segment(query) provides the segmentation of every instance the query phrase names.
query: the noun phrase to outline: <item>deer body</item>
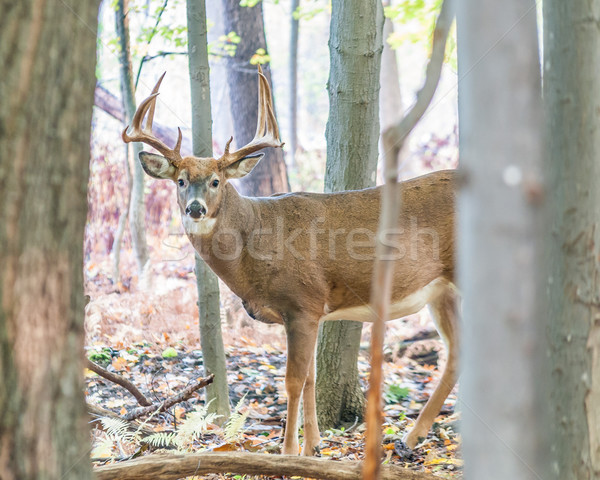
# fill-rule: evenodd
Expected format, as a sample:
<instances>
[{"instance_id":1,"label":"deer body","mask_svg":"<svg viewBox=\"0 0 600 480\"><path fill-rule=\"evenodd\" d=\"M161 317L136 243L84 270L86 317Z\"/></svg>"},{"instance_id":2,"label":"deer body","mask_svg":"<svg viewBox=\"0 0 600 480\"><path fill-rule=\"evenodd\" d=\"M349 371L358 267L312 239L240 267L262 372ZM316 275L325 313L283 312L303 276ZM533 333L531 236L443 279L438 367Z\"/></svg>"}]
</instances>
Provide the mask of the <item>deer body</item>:
<instances>
[{"instance_id":1,"label":"deer body","mask_svg":"<svg viewBox=\"0 0 600 480\"><path fill-rule=\"evenodd\" d=\"M328 194L294 193L265 198L242 197L227 180L248 174L261 157L251 153L268 146L281 147L272 109L270 92L265 78L259 75L259 124L255 141L231 154L228 147L220 159L190 157L180 158L177 145L173 151L152 136L151 128L156 92L139 106L133 121L134 136L123 134L125 141L143 141L158 149L165 157L141 152L140 160L146 172L154 177L170 179L178 183L178 200L186 232L193 246L216 274L243 300L245 308L252 317L263 322L284 324L287 336L288 356L286 371L286 389L288 397L288 413L283 453L298 454L298 415L300 398L304 403L304 454L312 454L319 441L315 399L315 348L319 322L331 320L373 321L373 315L368 307L375 254L375 237L379 221L381 188ZM453 171L440 171L402 183L402 212L397 231L387 232L383 241L394 247L394 272L390 318L397 318L414 313L429 304L437 328L449 349L447 365L440 382L404 441L412 448L427 432L456 381L458 353L456 306L458 297L454 284L454 241L455 175ZM148 109L148 121L145 128L140 125Z\"/></svg>"},{"instance_id":2,"label":"deer body","mask_svg":"<svg viewBox=\"0 0 600 480\"><path fill-rule=\"evenodd\" d=\"M241 197L229 183L214 227L209 233L196 234L192 228L185 231L194 247L217 275L250 307L257 319L272 323L284 323L286 312L295 309L311 312L326 320L335 318L339 309L365 305L369 300L375 246L374 237L379 222L380 187L330 194L295 193L265 198ZM454 171L441 171L403 183L403 214L400 220L400 234L387 238L397 249L401 261L396 262L392 302L397 303L439 277L453 282L454 192ZM438 253L431 250L439 244L439 237L448 242L445 251ZM270 313L261 319L260 310L265 310ZM432 210L436 212L436 219L429 214Z\"/></svg>"}]
</instances>

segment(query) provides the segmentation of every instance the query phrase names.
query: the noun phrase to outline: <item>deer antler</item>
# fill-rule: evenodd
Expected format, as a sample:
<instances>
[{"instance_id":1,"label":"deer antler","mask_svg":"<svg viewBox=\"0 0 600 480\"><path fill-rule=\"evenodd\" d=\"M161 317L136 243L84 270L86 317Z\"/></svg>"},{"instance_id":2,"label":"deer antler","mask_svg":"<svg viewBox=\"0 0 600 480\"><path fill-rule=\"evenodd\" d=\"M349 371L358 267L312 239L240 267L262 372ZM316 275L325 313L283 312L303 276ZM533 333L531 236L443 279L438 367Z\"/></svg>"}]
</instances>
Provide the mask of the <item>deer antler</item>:
<instances>
[{"instance_id":1,"label":"deer antler","mask_svg":"<svg viewBox=\"0 0 600 480\"><path fill-rule=\"evenodd\" d=\"M155 136L152 131L152 126L156 103L156 99L159 94L158 90L166 72L159 78L151 94L138 107L132 120L132 129L131 136L127 134L128 126L124 129L122 136L124 143L135 142L142 142L156 149L176 167L182 159L180 150L182 139L182 133L178 127L178 139L175 147L171 149ZM146 115L148 113L145 127L141 124Z\"/></svg>"},{"instance_id":2,"label":"deer antler","mask_svg":"<svg viewBox=\"0 0 600 480\"><path fill-rule=\"evenodd\" d=\"M278 127L274 111L270 87L260 65L258 65L259 84L258 93L258 110L257 127L255 135L252 141L243 147L230 153L229 148L233 138L232 136L226 144L225 150L219 161L222 167L229 166L244 157L250 154L267 147L271 147L278 148L284 145L280 140Z\"/></svg>"}]
</instances>

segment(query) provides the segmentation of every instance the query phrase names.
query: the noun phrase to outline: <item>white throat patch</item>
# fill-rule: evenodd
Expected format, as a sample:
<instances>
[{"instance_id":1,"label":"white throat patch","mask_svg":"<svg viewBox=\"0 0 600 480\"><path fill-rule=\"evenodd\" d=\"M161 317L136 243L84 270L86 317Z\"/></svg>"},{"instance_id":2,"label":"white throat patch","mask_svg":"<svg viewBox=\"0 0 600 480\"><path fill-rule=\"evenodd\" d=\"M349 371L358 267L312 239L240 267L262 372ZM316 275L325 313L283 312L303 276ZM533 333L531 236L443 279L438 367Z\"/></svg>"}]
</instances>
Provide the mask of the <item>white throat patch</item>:
<instances>
[{"instance_id":1,"label":"white throat patch","mask_svg":"<svg viewBox=\"0 0 600 480\"><path fill-rule=\"evenodd\" d=\"M211 233L216 223L216 218L204 218L197 220L192 219L186 215L187 216L182 216L184 229L188 235L205 235Z\"/></svg>"}]
</instances>

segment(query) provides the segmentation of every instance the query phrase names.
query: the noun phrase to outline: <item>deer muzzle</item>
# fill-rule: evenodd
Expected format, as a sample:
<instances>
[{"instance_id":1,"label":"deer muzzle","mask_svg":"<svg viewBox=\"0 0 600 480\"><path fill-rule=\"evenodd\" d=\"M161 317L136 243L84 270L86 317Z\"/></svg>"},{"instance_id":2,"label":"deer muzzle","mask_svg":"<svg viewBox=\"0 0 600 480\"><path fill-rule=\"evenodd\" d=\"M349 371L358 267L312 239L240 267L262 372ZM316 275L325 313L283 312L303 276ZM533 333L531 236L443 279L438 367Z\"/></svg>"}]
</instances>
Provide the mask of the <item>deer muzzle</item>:
<instances>
[{"instance_id":1,"label":"deer muzzle","mask_svg":"<svg viewBox=\"0 0 600 480\"><path fill-rule=\"evenodd\" d=\"M195 199L186 205L185 214L194 219L199 219L206 215L207 210L205 206Z\"/></svg>"}]
</instances>

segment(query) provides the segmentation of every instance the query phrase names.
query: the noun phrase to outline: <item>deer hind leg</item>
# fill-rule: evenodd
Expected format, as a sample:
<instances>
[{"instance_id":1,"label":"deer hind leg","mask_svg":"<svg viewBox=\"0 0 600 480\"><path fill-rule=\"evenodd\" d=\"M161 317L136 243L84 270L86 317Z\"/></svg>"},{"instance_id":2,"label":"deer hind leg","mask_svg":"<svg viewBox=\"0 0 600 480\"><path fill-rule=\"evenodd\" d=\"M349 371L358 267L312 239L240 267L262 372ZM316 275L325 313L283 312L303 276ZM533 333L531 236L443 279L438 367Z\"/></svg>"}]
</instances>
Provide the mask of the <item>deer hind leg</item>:
<instances>
[{"instance_id":1,"label":"deer hind leg","mask_svg":"<svg viewBox=\"0 0 600 480\"><path fill-rule=\"evenodd\" d=\"M426 438L435 418L439 413L447 397L457 382L458 374L459 344L459 324L457 310L459 297L452 287L448 287L428 305L437 329L445 343L448 351L447 363L439 383L418 417L412 430L405 436L404 441L408 447L413 448L422 440Z\"/></svg>"},{"instance_id":2,"label":"deer hind leg","mask_svg":"<svg viewBox=\"0 0 600 480\"><path fill-rule=\"evenodd\" d=\"M307 383L312 383L305 392L308 396L305 400L305 415L308 419L308 433L305 442L314 443L319 430L316 424L316 407L314 407L314 373L309 373L314 367L314 355L318 329L318 319L314 320L305 318L297 318L286 323L286 328L288 352L285 381L288 400L287 411L287 418L284 439L283 454L298 455L299 451L298 436L298 420L300 399ZM311 450L306 449L305 454L311 454L315 445L309 445Z\"/></svg>"},{"instance_id":3,"label":"deer hind leg","mask_svg":"<svg viewBox=\"0 0 600 480\"><path fill-rule=\"evenodd\" d=\"M306 456L312 456L320 442L320 434L318 426L316 407L315 380L315 356L313 354L303 392L304 435L304 441L302 454Z\"/></svg>"}]
</instances>

